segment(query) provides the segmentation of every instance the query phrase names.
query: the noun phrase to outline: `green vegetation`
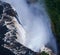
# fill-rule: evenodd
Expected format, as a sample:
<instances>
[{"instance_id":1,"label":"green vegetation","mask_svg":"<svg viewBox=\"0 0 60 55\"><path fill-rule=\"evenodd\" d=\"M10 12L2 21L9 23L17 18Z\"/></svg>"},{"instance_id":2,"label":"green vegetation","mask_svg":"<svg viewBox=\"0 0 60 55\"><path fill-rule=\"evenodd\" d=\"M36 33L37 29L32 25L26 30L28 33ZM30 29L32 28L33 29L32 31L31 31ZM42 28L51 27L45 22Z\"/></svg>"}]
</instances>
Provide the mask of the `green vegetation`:
<instances>
[{"instance_id":1,"label":"green vegetation","mask_svg":"<svg viewBox=\"0 0 60 55\"><path fill-rule=\"evenodd\" d=\"M58 48L59 52L60 50L60 0L46 0L45 3L46 1L47 10L49 14L52 21L54 27L54 31L57 41L59 47ZM59 55L60 55L60 54L59 53Z\"/></svg>"},{"instance_id":2,"label":"green vegetation","mask_svg":"<svg viewBox=\"0 0 60 55\"><path fill-rule=\"evenodd\" d=\"M57 39L58 43L60 43L60 0L46 0L47 9L52 21L54 25L55 34Z\"/></svg>"},{"instance_id":3,"label":"green vegetation","mask_svg":"<svg viewBox=\"0 0 60 55\"><path fill-rule=\"evenodd\" d=\"M42 55L50 55L48 54L43 51L41 54Z\"/></svg>"}]
</instances>

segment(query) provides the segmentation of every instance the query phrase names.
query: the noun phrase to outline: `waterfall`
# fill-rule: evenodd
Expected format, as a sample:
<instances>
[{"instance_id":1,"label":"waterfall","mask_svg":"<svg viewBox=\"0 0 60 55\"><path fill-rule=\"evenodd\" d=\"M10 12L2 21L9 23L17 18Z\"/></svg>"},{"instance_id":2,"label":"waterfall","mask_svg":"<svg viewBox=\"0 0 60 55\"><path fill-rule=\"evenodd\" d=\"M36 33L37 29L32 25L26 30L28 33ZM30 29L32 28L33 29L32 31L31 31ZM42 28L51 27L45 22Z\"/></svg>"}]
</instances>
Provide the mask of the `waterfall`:
<instances>
[{"instance_id":1,"label":"waterfall","mask_svg":"<svg viewBox=\"0 0 60 55\"><path fill-rule=\"evenodd\" d=\"M22 39L25 40L23 42L25 43L23 43L19 41L19 42L23 44L25 46L36 52L39 52L41 50L42 46L46 46L50 48L56 53L57 53L57 50L56 41L52 32L51 28L51 24L50 17L49 18L47 11L46 13L45 4L43 0L39 0L35 2L31 0L1 0L8 3L9 3L15 8L17 12L19 17L19 21L21 22L22 26L24 29L26 33L25 36L26 37ZM19 38L22 38L20 37L19 37L18 36L18 40L21 40Z\"/></svg>"}]
</instances>

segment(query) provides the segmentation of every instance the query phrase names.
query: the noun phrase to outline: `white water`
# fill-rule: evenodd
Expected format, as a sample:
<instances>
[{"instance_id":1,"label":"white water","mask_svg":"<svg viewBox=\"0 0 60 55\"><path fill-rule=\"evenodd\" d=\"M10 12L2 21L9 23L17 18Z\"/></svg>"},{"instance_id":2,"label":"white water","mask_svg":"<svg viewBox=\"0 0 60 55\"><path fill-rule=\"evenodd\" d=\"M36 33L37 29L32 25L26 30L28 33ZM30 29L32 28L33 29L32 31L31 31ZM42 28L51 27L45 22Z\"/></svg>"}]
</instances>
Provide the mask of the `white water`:
<instances>
[{"instance_id":1,"label":"white water","mask_svg":"<svg viewBox=\"0 0 60 55\"><path fill-rule=\"evenodd\" d=\"M26 32L26 35L23 42L25 43L23 43L19 41L21 43L27 47L31 49L36 52L40 52L38 51L42 48L41 47L45 45L51 47L56 54L57 52L56 42L52 32L51 29L50 19L45 9L45 7L44 2L40 0L40 4L39 2L33 3L30 4L30 5L26 3L26 0L2 0L9 3L16 9L16 10L18 14L19 18L19 20L22 24L22 25ZM20 40L19 37L18 40ZM22 38L21 36L20 38Z\"/></svg>"}]
</instances>

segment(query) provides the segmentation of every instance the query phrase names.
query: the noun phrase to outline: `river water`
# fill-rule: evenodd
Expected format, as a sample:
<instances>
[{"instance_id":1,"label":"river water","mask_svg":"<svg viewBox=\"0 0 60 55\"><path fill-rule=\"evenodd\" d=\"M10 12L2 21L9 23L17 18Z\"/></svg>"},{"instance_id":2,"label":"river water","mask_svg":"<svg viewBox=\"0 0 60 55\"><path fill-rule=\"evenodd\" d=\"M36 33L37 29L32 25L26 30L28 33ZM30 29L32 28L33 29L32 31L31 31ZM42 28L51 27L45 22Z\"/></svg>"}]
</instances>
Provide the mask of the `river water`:
<instances>
[{"instance_id":1,"label":"river water","mask_svg":"<svg viewBox=\"0 0 60 55\"><path fill-rule=\"evenodd\" d=\"M51 28L51 24L50 17L49 17L47 12L45 8L45 4L43 0L39 0L35 2L32 1L31 3L31 0L2 0L4 1L11 4L11 6L12 6L16 9L18 16L19 21L21 22L22 26L24 29L26 33L25 36L26 37L22 39L24 39L23 42L25 43L23 43L19 41L21 43L25 46L36 52L39 52L41 50L42 46L46 46L50 48L56 53L57 53L57 50L56 41L52 32ZM18 40L20 40L19 37Z\"/></svg>"}]
</instances>

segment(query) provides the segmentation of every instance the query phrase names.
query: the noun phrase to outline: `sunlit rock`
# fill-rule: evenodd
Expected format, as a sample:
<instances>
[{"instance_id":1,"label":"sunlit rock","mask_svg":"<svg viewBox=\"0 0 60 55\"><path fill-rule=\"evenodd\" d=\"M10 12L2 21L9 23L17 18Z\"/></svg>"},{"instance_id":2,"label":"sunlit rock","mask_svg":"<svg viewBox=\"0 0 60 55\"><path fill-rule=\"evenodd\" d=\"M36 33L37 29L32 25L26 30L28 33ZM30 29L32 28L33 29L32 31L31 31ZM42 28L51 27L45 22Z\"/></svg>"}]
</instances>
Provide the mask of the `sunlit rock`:
<instances>
[{"instance_id":1,"label":"sunlit rock","mask_svg":"<svg viewBox=\"0 0 60 55\"><path fill-rule=\"evenodd\" d=\"M42 45L41 52L41 53L44 52L49 55L56 55L50 48L43 46Z\"/></svg>"}]
</instances>

